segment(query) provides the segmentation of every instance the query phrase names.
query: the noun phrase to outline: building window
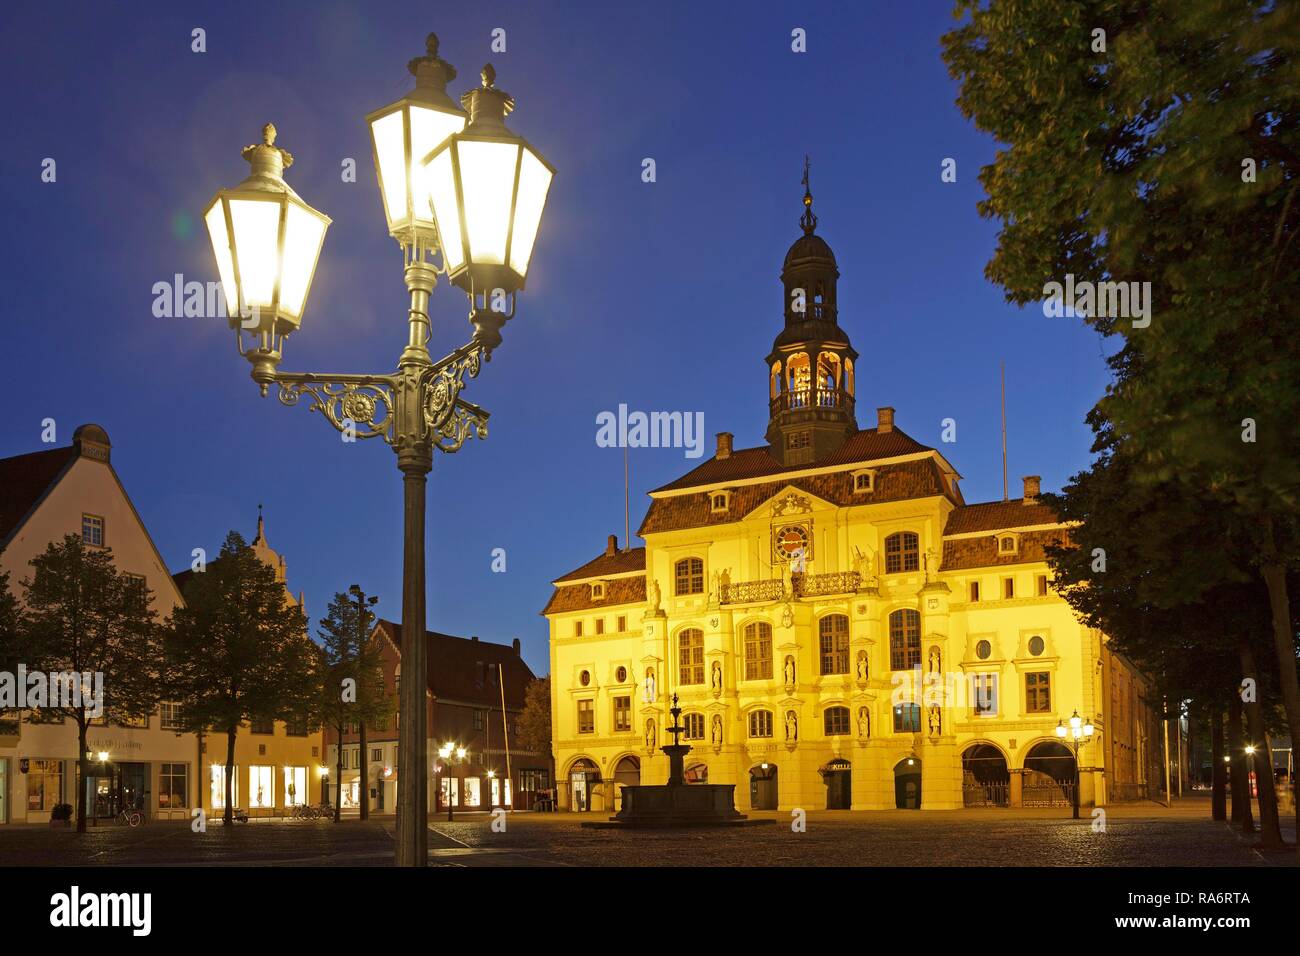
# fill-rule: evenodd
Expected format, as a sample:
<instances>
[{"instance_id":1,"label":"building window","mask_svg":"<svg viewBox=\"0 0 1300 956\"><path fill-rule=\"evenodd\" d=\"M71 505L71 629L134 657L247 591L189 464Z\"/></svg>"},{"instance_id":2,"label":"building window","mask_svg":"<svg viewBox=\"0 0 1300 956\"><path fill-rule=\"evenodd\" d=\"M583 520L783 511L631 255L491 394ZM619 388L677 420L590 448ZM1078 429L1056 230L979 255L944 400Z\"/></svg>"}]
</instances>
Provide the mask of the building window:
<instances>
[{"instance_id":1,"label":"building window","mask_svg":"<svg viewBox=\"0 0 1300 956\"><path fill-rule=\"evenodd\" d=\"M574 636L579 637L583 636L583 621L577 619L574 623Z\"/></svg>"},{"instance_id":2,"label":"building window","mask_svg":"<svg viewBox=\"0 0 1300 956\"><path fill-rule=\"evenodd\" d=\"M827 708L824 712L824 732L826 736L832 736L845 735L849 733L849 711L847 707L837 706Z\"/></svg>"},{"instance_id":3,"label":"building window","mask_svg":"<svg viewBox=\"0 0 1300 956\"><path fill-rule=\"evenodd\" d=\"M690 713L683 715L684 727L684 737L688 740L702 740L704 736L705 719L703 714L699 713Z\"/></svg>"},{"instance_id":4,"label":"building window","mask_svg":"<svg viewBox=\"0 0 1300 956\"><path fill-rule=\"evenodd\" d=\"M618 633L622 633L626 632L626 615L621 615L617 617L617 629Z\"/></svg>"},{"instance_id":5,"label":"building window","mask_svg":"<svg viewBox=\"0 0 1300 956\"><path fill-rule=\"evenodd\" d=\"M913 669L919 667L921 658L920 637L920 616L918 611L910 609L902 609L892 613L889 618L891 669L896 671Z\"/></svg>"},{"instance_id":6,"label":"building window","mask_svg":"<svg viewBox=\"0 0 1300 956\"><path fill-rule=\"evenodd\" d=\"M675 566L675 595L681 595L698 594L703 592L704 585L703 562L700 558L690 557L678 561Z\"/></svg>"},{"instance_id":7,"label":"building window","mask_svg":"<svg viewBox=\"0 0 1300 956\"><path fill-rule=\"evenodd\" d=\"M631 716L631 698L627 696L621 696L613 698L614 710L614 732L627 732L632 729Z\"/></svg>"},{"instance_id":8,"label":"building window","mask_svg":"<svg viewBox=\"0 0 1300 956\"><path fill-rule=\"evenodd\" d=\"M130 598L136 608L147 608L149 593L145 576L126 572L125 577L127 578L130 590Z\"/></svg>"},{"instance_id":9,"label":"building window","mask_svg":"<svg viewBox=\"0 0 1300 956\"><path fill-rule=\"evenodd\" d=\"M305 718L297 718L285 722L285 729L286 736L306 737L309 733L308 722ZM385 729L381 725L378 729Z\"/></svg>"},{"instance_id":10,"label":"building window","mask_svg":"<svg viewBox=\"0 0 1300 956\"><path fill-rule=\"evenodd\" d=\"M548 789L550 779L548 769L521 769L519 773L520 791L534 792Z\"/></svg>"},{"instance_id":11,"label":"building window","mask_svg":"<svg viewBox=\"0 0 1300 956\"><path fill-rule=\"evenodd\" d=\"M854 493L871 493L874 489L874 482L875 472L871 470L853 472L853 489Z\"/></svg>"},{"instance_id":12,"label":"building window","mask_svg":"<svg viewBox=\"0 0 1300 956\"><path fill-rule=\"evenodd\" d=\"M1014 554L1017 550L1015 537L1011 535L1007 535L999 538L999 553L1004 554Z\"/></svg>"},{"instance_id":13,"label":"building window","mask_svg":"<svg viewBox=\"0 0 1300 956\"><path fill-rule=\"evenodd\" d=\"M772 678L772 627L766 622L752 622L744 628L745 680L763 680Z\"/></svg>"},{"instance_id":14,"label":"building window","mask_svg":"<svg viewBox=\"0 0 1300 956\"><path fill-rule=\"evenodd\" d=\"M1030 638L1028 645L1029 652L1033 656L1040 656L1044 653L1045 647L1045 642L1043 638L1037 635Z\"/></svg>"},{"instance_id":15,"label":"building window","mask_svg":"<svg viewBox=\"0 0 1300 956\"><path fill-rule=\"evenodd\" d=\"M50 811L57 804L62 802L62 762L58 760L35 759L30 761L27 777L27 810L32 811Z\"/></svg>"},{"instance_id":16,"label":"building window","mask_svg":"<svg viewBox=\"0 0 1300 956\"><path fill-rule=\"evenodd\" d=\"M117 718L113 721L116 725L127 728L149 729L149 717L146 715L138 717L124 716Z\"/></svg>"},{"instance_id":17,"label":"building window","mask_svg":"<svg viewBox=\"0 0 1300 956\"><path fill-rule=\"evenodd\" d=\"M378 763L383 763L383 753L382 748L371 748L371 762Z\"/></svg>"},{"instance_id":18,"label":"building window","mask_svg":"<svg viewBox=\"0 0 1300 956\"><path fill-rule=\"evenodd\" d=\"M249 806L255 809L274 807L274 768L269 766L249 766Z\"/></svg>"},{"instance_id":19,"label":"building window","mask_svg":"<svg viewBox=\"0 0 1300 956\"><path fill-rule=\"evenodd\" d=\"M977 716L984 717L996 716L998 712L998 674L975 674L970 676L970 685L972 708L973 713Z\"/></svg>"},{"instance_id":20,"label":"building window","mask_svg":"<svg viewBox=\"0 0 1300 956\"><path fill-rule=\"evenodd\" d=\"M484 711L480 709L475 709L474 714L474 731L482 731L484 727Z\"/></svg>"},{"instance_id":21,"label":"building window","mask_svg":"<svg viewBox=\"0 0 1300 956\"><path fill-rule=\"evenodd\" d=\"M1003 595L1004 599L1013 599L1015 595L1014 578L1005 578L1003 581Z\"/></svg>"},{"instance_id":22,"label":"building window","mask_svg":"<svg viewBox=\"0 0 1300 956\"><path fill-rule=\"evenodd\" d=\"M972 581L969 585L969 599L972 603L980 601L980 586L978 581Z\"/></svg>"},{"instance_id":23,"label":"building window","mask_svg":"<svg viewBox=\"0 0 1300 956\"><path fill-rule=\"evenodd\" d=\"M158 807L162 809L188 808L188 765L181 763L160 763Z\"/></svg>"},{"instance_id":24,"label":"building window","mask_svg":"<svg viewBox=\"0 0 1300 956\"><path fill-rule=\"evenodd\" d=\"M1041 574L1036 576L1036 590L1038 596L1048 596L1048 580L1046 575Z\"/></svg>"},{"instance_id":25,"label":"building window","mask_svg":"<svg viewBox=\"0 0 1300 956\"><path fill-rule=\"evenodd\" d=\"M274 721L265 719L258 718L250 721L250 733L257 734L270 735L274 733Z\"/></svg>"},{"instance_id":26,"label":"building window","mask_svg":"<svg viewBox=\"0 0 1300 956\"><path fill-rule=\"evenodd\" d=\"M605 619L602 617L595 620L595 631L596 635L601 635L605 633Z\"/></svg>"},{"instance_id":27,"label":"building window","mask_svg":"<svg viewBox=\"0 0 1300 956\"><path fill-rule=\"evenodd\" d=\"M103 517L82 513L82 539L85 544L98 547L104 546L105 536L105 526Z\"/></svg>"},{"instance_id":28,"label":"building window","mask_svg":"<svg viewBox=\"0 0 1300 956\"><path fill-rule=\"evenodd\" d=\"M602 600L605 596L605 584L601 582L599 583L594 583L590 586L591 590L591 596L592 600Z\"/></svg>"},{"instance_id":29,"label":"building window","mask_svg":"<svg viewBox=\"0 0 1300 956\"><path fill-rule=\"evenodd\" d=\"M306 767L284 767L284 774L285 797L284 806L289 807L307 803L309 798L307 786Z\"/></svg>"},{"instance_id":30,"label":"building window","mask_svg":"<svg viewBox=\"0 0 1300 956\"><path fill-rule=\"evenodd\" d=\"M908 703L893 706L893 728L895 733L915 733L920 731L920 705L913 703Z\"/></svg>"},{"instance_id":31,"label":"building window","mask_svg":"<svg viewBox=\"0 0 1300 956\"><path fill-rule=\"evenodd\" d=\"M773 734L773 716L771 711L765 710L755 710L749 714L749 738L770 738Z\"/></svg>"},{"instance_id":32,"label":"building window","mask_svg":"<svg viewBox=\"0 0 1300 956\"><path fill-rule=\"evenodd\" d=\"M900 532L888 536L885 541L886 573L896 573L914 571L919 569L919 539L917 534L910 532Z\"/></svg>"},{"instance_id":33,"label":"building window","mask_svg":"<svg viewBox=\"0 0 1300 956\"><path fill-rule=\"evenodd\" d=\"M726 492L716 492L711 497L711 509L713 513L726 512L729 510L729 494Z\"/></svg>"},{"instance_id":34,"label":"building window","mask_svg":"<svg viewBox=\"0 0 1300 956\"><path fill-rule=\"evenodd\" d=\"M832 614L822 617L819 623L820 655L821 675L847 674L849 670L849 625L847 615Z\"/></svg>"},{"instance_id":35,"label":"building window","mask_svg":"<svg viewBox=\"0 0 1300 956\"><path fill-rule=\"evenodd\" d=\"M679 635L679 683L683 685L695 685L704 684L703 634L701 630L692 628L682 631Z\"/></svg>"},{"instance_id":36,"label":"building window","mask_svg":"<svg viewBox=\"0 0 1300 956\"><path fill-rule=\"evenodd\" d=\"M1050 673L1046 672L1032 672L1025 675L1026 713L1047 713L1051 712Z\"/></svg>"},{"instance_id":37,"label":"building window","mask_svg":"<svg viewBox=\"0 0 1300 956\"><path fill-rule=\"evenodd\" d=\"M628 674L627 668L623 666L619 666L615 671L616 683L621 684L627 682Z\"/></svg>"},{"instance_id":38,"label":"building window","mask_svg":"<svg viewBox=\"0 0 1300 956\"><path fill-rule=\"evenodd\" d=\"M583 734L594 733L594 705L591 699L577 701L578 713L578 733Z\"/></svg>"},{"instance_id":39,"label":"building window","mask_svg":"<svg viewBox=\"0 0 1300 956\"><path fill-rule=\"evenodd\" d=\"M215 764L211 766L210 787L210 804L214 810L225 808L226 768L224 764ZM239 807L240 801L238 787L238 770L236 766L232 779L232 806Z\"/></svg>"},{"instance_id":40,"label":"building window","mask_svg":"<svg viewBox=\"0 0 1300 956\"><path fill-rule=\"evenodd\" d=\"M160 721L160 729L178 731L182 730L181 715L181 704L173 702L162 702L159 707Z\"/></svg>"}]
</instances>

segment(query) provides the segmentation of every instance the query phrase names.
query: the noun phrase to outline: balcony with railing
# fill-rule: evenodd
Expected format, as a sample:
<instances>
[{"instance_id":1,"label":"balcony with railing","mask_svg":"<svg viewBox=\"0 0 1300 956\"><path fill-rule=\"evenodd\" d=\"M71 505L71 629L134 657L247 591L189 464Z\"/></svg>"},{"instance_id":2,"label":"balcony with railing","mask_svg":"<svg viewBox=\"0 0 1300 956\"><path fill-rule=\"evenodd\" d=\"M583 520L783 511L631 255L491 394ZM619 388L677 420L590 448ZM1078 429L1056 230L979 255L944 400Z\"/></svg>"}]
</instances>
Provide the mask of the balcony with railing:
<instances>
[{"instance_id":1,"label":"balcony with railing","mask_svg":"<svg viewBox=\"0 0 1300 956\"><path fill-rule=\"evenodd\" d=\"M854 399L851 393L842 388L821 386L787 390L781 392L770 400L770 413L774 415L788 410L843 409L850 413L854 411Z\"/></svg>"},{"instance_id":2,"label":"balcony with railing","mask_svg":"<svg viewBox=\"0 0 1300 956\"><path fill-rule=\"evenodd\" d=\"M858 572L849 571L817 574L792 573L792 590L795 597L813 597L856 592L860 584L861 576Z\"/></svg>"},{"instance_id":3,"label":"balcony with railing","mask_svg":"<svg viewBox=\"0 0 1300 956\"><path fill-rule=\"evenodd\" d=\"M769 579L725 584L721 586L719 599L721 604L739 604L778 601L785 597L784 581L777 579Z\"/></svg>"}]
</instances>

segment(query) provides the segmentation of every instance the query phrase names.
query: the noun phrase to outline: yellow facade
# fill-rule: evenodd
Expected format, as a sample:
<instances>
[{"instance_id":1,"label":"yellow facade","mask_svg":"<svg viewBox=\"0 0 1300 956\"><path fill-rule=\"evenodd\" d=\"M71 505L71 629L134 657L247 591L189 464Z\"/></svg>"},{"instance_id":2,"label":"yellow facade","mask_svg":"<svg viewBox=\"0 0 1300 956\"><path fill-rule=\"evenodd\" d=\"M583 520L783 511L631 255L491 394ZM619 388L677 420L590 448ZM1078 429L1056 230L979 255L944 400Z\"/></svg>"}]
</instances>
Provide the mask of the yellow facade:
<instances>
[{"instance_id":1,"label":"yellow facade","mask_svg":"<svg viewBox=\"0 0 1300 956\"><path fill-rule=\"evenodd\" d=\"M719 433L715 455L679 480L654 491L639 533L646 547L620 550L612 537L604 554L557 580L549 605L554 746L561 807L612 811L621 784L666 782L671 699L678 697L688 745L687 781L734 784L738 809L956 809L964 806L1058 804L1072 800L1075 766L1055 729L1076 712L1095 726L1079 756L1081 803L1143 794L1149 768L1150 706L1141 697L1147 683L1051 590L1045 549L1069 533L1038 497L1038 478L1026 478L1022 495L1007 501L966 504L957 471L939 452L912 439L895 426L893 408L879 408L874 428L857 427L853 348L838 322L835 256L816 230L808 194L802 236L784 260L785 324L765 362L770 393L767 445L733 451L731 434ZM1107 682L1121 680L1137 704L1118 711Z\"/></svg>"}]
</instances>

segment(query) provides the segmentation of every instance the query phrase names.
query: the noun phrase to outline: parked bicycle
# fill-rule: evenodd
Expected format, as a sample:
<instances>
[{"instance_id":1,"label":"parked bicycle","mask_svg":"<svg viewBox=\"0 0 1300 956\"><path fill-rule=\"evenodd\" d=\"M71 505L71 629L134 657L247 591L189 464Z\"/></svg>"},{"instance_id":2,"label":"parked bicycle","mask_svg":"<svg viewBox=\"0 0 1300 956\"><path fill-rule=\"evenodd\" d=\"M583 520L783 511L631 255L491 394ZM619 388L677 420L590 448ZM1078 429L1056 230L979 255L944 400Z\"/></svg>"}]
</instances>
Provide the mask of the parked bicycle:
<instances>
[{"instance_id":1,"label":"parked bicycle","mask_svg":"<svg viewBox=\"0 0 1300 956\"><path fill-rule=\"evenodd\" d=\"M127 825L132 828L138 827L146 821L143 813L137 810L130 809L123 807L116 817L116 822L120 825Z\"/></svg>"}]
</instances>

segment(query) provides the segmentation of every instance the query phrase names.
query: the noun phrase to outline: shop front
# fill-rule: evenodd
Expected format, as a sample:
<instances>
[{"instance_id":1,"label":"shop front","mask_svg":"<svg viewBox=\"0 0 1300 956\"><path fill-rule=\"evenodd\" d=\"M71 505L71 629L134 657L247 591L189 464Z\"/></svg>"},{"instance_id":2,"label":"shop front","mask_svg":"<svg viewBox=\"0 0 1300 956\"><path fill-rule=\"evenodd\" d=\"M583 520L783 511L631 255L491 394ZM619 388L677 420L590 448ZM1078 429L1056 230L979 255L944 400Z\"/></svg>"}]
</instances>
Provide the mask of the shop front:
<instances>
[{"instance_id":1,"label":"shop front","mask_svg":"<svg viewBox=\"0 0 1300 956\"><path fill-rule=\"evenodd\" d=\"M133 762L96 761L92 761L84 783L87 817L96 820L112 820L125 810L142 812L149 816L152 810L152 792L150 787L151 767L149 763Z\"/></svg>"}]
</instances>

